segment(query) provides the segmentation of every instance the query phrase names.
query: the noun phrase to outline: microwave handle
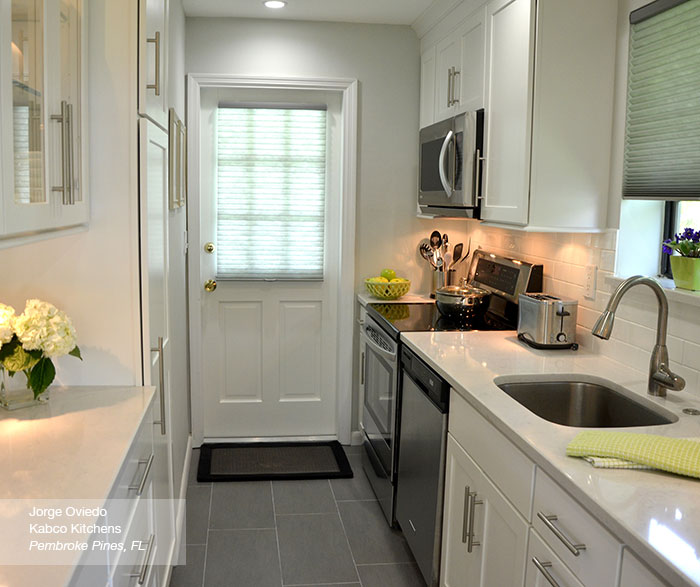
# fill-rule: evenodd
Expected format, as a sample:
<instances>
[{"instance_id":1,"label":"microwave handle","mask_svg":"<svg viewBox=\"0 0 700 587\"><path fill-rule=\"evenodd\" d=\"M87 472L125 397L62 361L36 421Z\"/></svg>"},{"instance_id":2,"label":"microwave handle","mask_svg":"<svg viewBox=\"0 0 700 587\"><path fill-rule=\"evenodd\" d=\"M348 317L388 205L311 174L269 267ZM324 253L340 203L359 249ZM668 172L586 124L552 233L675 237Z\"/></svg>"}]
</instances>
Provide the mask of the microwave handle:
<instances>
[{"instance_id":1,"label":"microwave handle","mask_svg":"<svg viewBox=\"0 0 700 587\"><path fill-rule=\"evenodd\" d=\"M452 186L445 172L445 159L447 154L448 146L451 144L454 134L451 129L447 134L442 145L439 156L439 175L441 183L449 199L452 196L453 190Z\"/></svg>"}]
</instances>

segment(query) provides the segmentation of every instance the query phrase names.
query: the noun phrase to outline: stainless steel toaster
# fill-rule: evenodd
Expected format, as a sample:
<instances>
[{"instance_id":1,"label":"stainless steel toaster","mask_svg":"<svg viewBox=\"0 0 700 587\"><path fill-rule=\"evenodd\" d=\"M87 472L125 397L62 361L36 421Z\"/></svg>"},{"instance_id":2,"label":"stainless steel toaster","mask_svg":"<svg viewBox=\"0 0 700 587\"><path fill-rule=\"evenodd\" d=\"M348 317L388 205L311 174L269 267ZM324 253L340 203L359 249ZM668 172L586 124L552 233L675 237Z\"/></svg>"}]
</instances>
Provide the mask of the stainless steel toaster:
<instances>
[{"instance_id":1,"label":"stainless steel toaster","mask_svg":"<svg viewBox=\"0 0 700 587\"><path fill-rule=\"evenodd\" d=\"M575 341L578 301L571 299L566 299L543 293L526 293L519 296L518 305L519 309L518 318L518 338L535 348L578 348Z\"/></svg>"}]
</instances>

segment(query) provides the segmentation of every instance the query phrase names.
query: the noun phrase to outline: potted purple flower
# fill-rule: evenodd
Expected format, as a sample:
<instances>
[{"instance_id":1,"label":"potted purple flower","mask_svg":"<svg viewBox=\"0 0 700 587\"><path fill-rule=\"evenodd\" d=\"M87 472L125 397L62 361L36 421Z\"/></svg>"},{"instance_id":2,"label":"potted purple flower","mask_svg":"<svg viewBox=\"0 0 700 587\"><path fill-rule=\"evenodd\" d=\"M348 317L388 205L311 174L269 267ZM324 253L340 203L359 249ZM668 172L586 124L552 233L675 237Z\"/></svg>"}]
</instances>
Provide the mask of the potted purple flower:
<instances>
[{"instance_id":1,"label":"potted purple flower","mask_svg":"<svg viewBox=\"0 0 700 587\"><path fill-rule=\"evenodd\" d=\"M673 239L666 239L663 243L662 249L664 253L671 255L670 262L675 284L677 288L692 290L700 290L700 230L694 230L690 227L685 229L680 233L676 234ZM676 256L674 252L678 253Z\"/></svg>"}]
</instances>

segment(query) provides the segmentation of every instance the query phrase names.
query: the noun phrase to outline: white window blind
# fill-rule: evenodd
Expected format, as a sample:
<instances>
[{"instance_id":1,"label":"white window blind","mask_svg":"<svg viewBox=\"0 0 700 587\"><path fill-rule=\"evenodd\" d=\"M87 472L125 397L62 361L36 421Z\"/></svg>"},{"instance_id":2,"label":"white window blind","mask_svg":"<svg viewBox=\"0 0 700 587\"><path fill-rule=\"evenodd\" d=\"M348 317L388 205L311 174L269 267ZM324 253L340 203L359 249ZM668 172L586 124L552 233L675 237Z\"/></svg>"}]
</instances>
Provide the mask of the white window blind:
<instances>
[{"instance_id":1,"label":"white window blind","mask_svg":"<svg viewBox=\"0 0 700 587\"><path fill-rule=\"evenodd\" d=\"M623 196L627 198L641 198L676 200L700 198L700 0L659 0L631 13L629 64L623 181Z\"/></svg>"},{"instance_id":2,"label":"white window blind","mask_svg":"<svg viewBox=\"0 0 700 587\"><path fill-rule=\"evenodd\" d=\"M217 111L217 228L217 277L227 279L323 280L324 263L326 178L326 109L312 108L220 107Z\"/></svg>"}]
</instances>

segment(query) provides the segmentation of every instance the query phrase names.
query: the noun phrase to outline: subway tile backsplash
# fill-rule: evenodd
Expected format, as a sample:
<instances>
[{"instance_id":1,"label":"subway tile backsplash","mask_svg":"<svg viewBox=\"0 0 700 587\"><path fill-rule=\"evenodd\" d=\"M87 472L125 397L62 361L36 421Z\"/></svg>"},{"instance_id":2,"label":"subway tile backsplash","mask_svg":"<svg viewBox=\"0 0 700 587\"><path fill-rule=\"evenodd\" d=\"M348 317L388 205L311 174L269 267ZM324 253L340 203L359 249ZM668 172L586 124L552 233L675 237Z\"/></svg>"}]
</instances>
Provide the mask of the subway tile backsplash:
<instances>
[{"instance_id":1,"label":"subway tile backsplash","mask_svg":"<svg viewBox=\"0 0 700 587\"><path fill-rule=\"evenodd\" d=\"M544 290L551 294L578 299L578 338L580 344L628 366L646 372L656 337L657 301L652 291L645 287L634 288L626 294L618 310L611 339L607 342L593 337L590 331L600 313L606 305L615 286L605 279L614 274L617 239L617 230L598 234L560 233L529 233L479 225L470 232L473 250L478 247L506 256L510 255L544 265ZM700 307L669 299L669 328L667 341L672 369L686 379L686 389L700 397ZM594 300L584 298L585 271L586 265L597 265L596 295Z\"/></svg>"}]
</instances>

